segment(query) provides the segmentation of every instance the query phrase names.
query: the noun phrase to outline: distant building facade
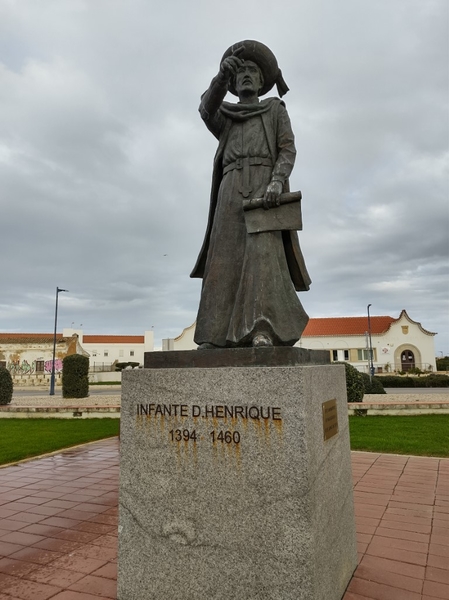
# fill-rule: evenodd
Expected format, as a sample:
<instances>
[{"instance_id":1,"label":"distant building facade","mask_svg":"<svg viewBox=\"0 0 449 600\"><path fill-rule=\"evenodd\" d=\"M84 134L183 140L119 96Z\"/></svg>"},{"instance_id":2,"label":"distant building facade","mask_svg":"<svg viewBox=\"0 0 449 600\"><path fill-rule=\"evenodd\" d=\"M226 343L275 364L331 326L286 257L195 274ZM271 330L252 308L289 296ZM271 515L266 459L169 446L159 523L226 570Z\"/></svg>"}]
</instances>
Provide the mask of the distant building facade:
<instances>
[{"instance_id":1,"label":"distant building facade","mask_svg":"<svg viewBox=\"0 0 449 600\"><path fill-rule=\"evenodd\" d=\"M377 373L383 373L405 371L415 368L432 371L436 370L434 337L436 334L423 328L420 323L412 320L404 309L397 318L386 316L371 316L370 321L374 368ZM348 362L362 372L369 372L369 345L368 318L364 317L345 317L311 318L297 346L309 349L329 350L331 362ZM185 329L177 338L163 340L163 350L189 350L197 347L193 340L195 331L195 323Z\"/></svg>"},{"instance_id":2,"label":"distant building facade","mask_svg":"<svg viewBox=\"0 0 449 600\"><path fill-rule=\"evenodd\" d=\"M370 320L374 370L378 373L406 371L416 368L426 371L436 371L434 333L427 330L411 318L403 309L398 318L387 316L371 316ZM62 369L62 359L69 354L81 354L89 357L91 373L111 372L117 362L133 362L143 366L145 352L154 351L153 331L145 331L143 335L85 335L82 330L63 329L63 333L57 335L55 368L58 382ZM297 346L309 349L328 350L332 362L347 361L360 371L369 372L369 348L368 321L365 317L352 317L311 318ZM0 364L10 370L16 385L41 385L49 381L52 366L53 334L0 333ZM176 338L162 340L162 350L193 350L197 347L193 340L195 331L195 323L188 327Z\"/></svg>"},{"instance_id":3,"label":"distant building facade","mask_svg":"<svg viewBox=\"0 0 449 600\"><path fill-rule=\"evenodd\" d=\"M84 334L81 329L63 329L63 335L78 334L81 347L89 354L90 366L90 371L106 371L111 370L112 365L117 362L135 362L143 366L144 358L144 352L149 352L154 350L154 335L152 330L145 331L143 335L94 335Z\"/></svg>"},{"instance_id":4,"label":"distant building facade","mask_svg":"<svg viewBox=\"0 0 449 600\"><path fill-rule=\"evenodd\" d=\"M53 334L23 333L0 333L0 366L6 367L10 371L15 385L43 385L50 382L53 360L53 346L54 338ZM73 354L89 355L81 346L77 334L70 335L56 334L55 363L56 383L59 384L62 371L62 361L65 356Z\"/></svg>"},{"instance_id":5,"label":"distant building facade","mask_svg":"<svg viewBox=\"0 0 449 600\"><path fill-rule=\"evenodd\" d=\"M423 328L420 323L412 320L404 309L397 319L387 316L371 316L370 321L374 368L377 373L407 371L414 368L432 371L436 370L434 337L436 334ZM305 348L312 349L329 349L331 361L347 361L361 371L368 372L369 346L368 317L335 317L310 319L302 338L298 344Z\"/></svg>"},{"instance_id":6,"label":"distant building facade","mask_svg":"<svg viewBox=\"0 0 449 600\"><path fill-rule=\"evenodd\" d=\"M133 362L143 366L144 352L154 351L154 344L153 331L145 331L143 335L84 335L82 330L68 329L63 329L63 333L56 335L55 361L56 383L60 383L60 378L62 371L62 359L66 356L72 354L80 354L88 357L90 372L113 371L115 362ZM44 385L49 380L52 368L53 344L53 333L40 334L36 333L0 333L0 365L5 367L11 372L15 385Z\"/></svg>"}]
</instances>

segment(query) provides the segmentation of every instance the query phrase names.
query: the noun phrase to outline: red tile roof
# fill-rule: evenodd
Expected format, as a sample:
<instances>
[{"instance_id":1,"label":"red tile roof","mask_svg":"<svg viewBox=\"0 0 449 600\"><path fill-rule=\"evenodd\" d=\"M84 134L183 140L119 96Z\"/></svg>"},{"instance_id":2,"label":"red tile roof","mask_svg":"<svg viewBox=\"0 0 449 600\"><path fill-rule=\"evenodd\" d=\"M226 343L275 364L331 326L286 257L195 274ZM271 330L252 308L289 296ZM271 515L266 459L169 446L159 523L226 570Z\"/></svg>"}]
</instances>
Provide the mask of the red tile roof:
<instances>
[{"instance_id":1,"label":"red tile roof","mask_svg":"<svg viewBox=\"0 0 449 600\"><path fill-rule=\"evenodd\" d=\"M83 335L83 343L96 344L144 344L144 336L134 335ZM0 333L0 343L44 343L53 342L53 333ZM62 334L57 334L56 337L58 342L64 339L71 339L71 337L67 338L63 338Z\"/></svg>"},{"instance_id":2,"label":"red tile roof","mask_svg":"<svg viewBox=\"0 0 449 600\"><path fill-rule=\"evenodd\" d=\"M84 335L82 343L95 344L144 344L144 336L134 335Z\"/></svg>"},{"instance_id":3,"label":"red tile roof","mask_svg":"<svg viewBox=\"0 0 449 600\"><path fill-rule=\"evenodd\" d=\"M54 333L0 333L0 343L29 343L53 343ZM62 334L56 334L56 338L58 342L64 340L72 338L63 338Z\"/></svg>"},{"instance_id":4,"label":"red tile roof","mask_svg":"<svg viewBox=\"0 0 449 600\"><path fill-rule=\"evenodd\" d=\"M311 318L302 336L305 337L346 335L364 335L368 330L368 319L366 315L361 317L342 317L320 318ZM389 316L370 316L371 334L380 334L386 332L392 323L397 320Z\"/></svg>"},{"instance_id":5,"label":"red tile roof","mask_svg":"<svg viewBox=\"0 0 449 600\"><path fill-rule=\"evenodd\" d=\"M368 319L366 315L357 317L343 317L311 318L304 332L302 337L333 336L363 336L368 330ZM144 344L145 337L140 335L83 335L82 344ZM404 309L397 319L389 316L370 316L371 334L376 335L386 333L392 323L397 322L404 316L408 322L417 325L423 333L433 336L437 334L426 330L417 322L412 320ZM53 340L53 334L17 333L0 333L0 343L45 343ZM195 324L185 329L177 339L178 341L186 331L195 325ZM62 334L57 334L57 341L63 340Z\"/></svg>"}]
</instances>

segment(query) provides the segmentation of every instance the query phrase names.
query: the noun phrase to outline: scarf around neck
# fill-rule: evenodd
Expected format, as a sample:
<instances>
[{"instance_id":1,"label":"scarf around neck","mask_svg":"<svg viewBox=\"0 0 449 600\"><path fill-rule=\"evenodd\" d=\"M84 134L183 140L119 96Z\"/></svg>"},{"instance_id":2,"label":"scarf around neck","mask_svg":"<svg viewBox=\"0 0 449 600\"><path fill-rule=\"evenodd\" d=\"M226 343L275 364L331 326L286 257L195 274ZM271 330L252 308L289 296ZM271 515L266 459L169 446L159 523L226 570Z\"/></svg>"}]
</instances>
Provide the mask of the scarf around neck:
<instances>
[{"instance_id":1,"label":"scarf around neck","mask_svg":"<svg viewBox=\"0 0 449 600\"><path fill-rule=\"evenodd\" d=\"M219 109L223 115L235 121L244 121L248 119L262 114L266 112L271 108L272 104L278 102L284 104L279 98L268 98L258 103L250 104L244 104L240 103L236 104L227 102L223 102Z\"/></svg>"}]
</instances>

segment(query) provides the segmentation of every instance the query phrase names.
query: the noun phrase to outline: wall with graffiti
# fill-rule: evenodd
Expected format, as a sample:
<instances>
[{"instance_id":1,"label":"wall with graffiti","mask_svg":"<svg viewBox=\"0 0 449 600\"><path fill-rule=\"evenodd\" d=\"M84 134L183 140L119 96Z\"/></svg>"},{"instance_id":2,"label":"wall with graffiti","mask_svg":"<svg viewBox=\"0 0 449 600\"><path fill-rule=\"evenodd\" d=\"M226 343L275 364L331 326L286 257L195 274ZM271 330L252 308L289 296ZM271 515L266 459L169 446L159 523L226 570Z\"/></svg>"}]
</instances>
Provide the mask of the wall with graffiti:
<instances>
[{"instance_id":1,"label":"wall with graffiti","mask_svg":"<svg viewBox=\"0 0 449 600\"><path fill-rule=\"evenodd\" d=\"M15 360L7 362L6 366L12 375L29 375L37 373L46 373L48 374L52 372L53 360L39 361L34 360L30 362L25 359L22 360ZM62 373L62 359L55 359L55 373ZM36 371L37 366L37 362L40 368Z\"/></svg>"},{"instance_id":2,"label":"wall with graffiti","mask_svg":"<svg viewBox=\"0 0 449 600\"><path fill-rule=\"evenodd\" d=\"M48 382L52 371L53 361L53 334L16 334L8 333L2 334L0 331L0 364L9 370L16 384L27 386L44 385ZM63 358L68 355L77 353L89 356L80 345L77 334L71 336L59 338L56 343L54 364L57 384L62 380Z\"/></svg>"}]
</instances>

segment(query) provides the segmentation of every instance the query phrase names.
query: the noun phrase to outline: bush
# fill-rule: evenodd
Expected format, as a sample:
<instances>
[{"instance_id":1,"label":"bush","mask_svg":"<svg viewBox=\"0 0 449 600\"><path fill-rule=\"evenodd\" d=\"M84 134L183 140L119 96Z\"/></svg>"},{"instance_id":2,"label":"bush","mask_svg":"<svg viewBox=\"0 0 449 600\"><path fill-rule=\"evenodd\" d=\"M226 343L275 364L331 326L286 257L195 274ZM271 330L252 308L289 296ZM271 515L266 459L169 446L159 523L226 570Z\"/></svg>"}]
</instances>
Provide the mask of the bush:
<instances>
[{"instance_id":1,"label":"bush","mask_svg":"<svg viewBox=\"0 0 449 600\"><path fill-rule=\"evenodd\" d=\"M11 403L12 399L13 391L13 384L12 377L9 371L5 367L0 367L0 405L5 405Z\"/></svg>"},{"instance_id":2,"label":"bush","mask_svg":"<svg viewBox=\"0 0 449 600\"><path fill-rule=\"evenodd\" d=\"M435 373L426 376L414 377L382 376L381 381L385 388L394 388L401 387L414 388L437 387L449 387L449 376Z\"/></svg>"},{"instance_id":3,"label":"bush","mask_svg":"<svg viewBox=\"0 0 449 600\"><path fill-rule=\"evenodd\" d=\"M347 402L362 402L364 393L364 386L362 377L360 372L354 367L348 363L344 362L340 362L332 364L342 364L345 366L347 397Z\"/></svg>"},{"instance_id":4,"label":"bush","mask_svg":"<svg viewBox=\"0 0 449 600\"><path fill-rule=\"evenodd\" d=\"M83 398L89 396L89 384L88 380L89 360L87 357L76 354L75 354L64 357L63 362L62 385L62 394L64 398Z\"/></svg>"},{"instance_id":5,"label":"bush","mask_svg":"<svg viewBox=\"0 0 449 600\"><path fill-rule=\"evenodd\" d=\"M426 387L426 377L411 377L409 378L412 382L411 387L419 388L423 388Z\"/></svg>"},{"instance_id":6,"label":"bush","mask_svg":"<svg viewBox=\"0 0 449 600\"><path fill-rule=\"evenodd\" d=\"M138 367L140 363L138 362L119 362L115 364L115 371L121 371L126 368L128 367L132 367L133 368Z\"/></svg>"},{"instance_id":7,"label":"bush","mask_svg":"<svg viewBox=\"0 0 449 600\"><path fill-rule=\"evenodd\" d=\"M392 388L405 387L407 388L414 387L414 382L413 378L407 377L403 377L391 375L387 375L381 377L382 384L384 388Z\"/></svg>"},{"instance_id":8,"label":"bush","mask_svg":"<svg viewBox=\"0 0 449 600\"><path fill-rule=\"evenodd\" d=\"M449 376L441 374L433 374L424 378L425 387L449 387Z\"/></svg>"},{"instance_id":9,"label":"bush","mask_svg":"<svg viewBox=\"0 0 449 600\"><path fill-rule=\"evenodd\" d=\"M383 379L374 376L370 378L369 374L363 373L359 374L361 375L364 387L364 394L384 394L386 393L382 384Z\"/></svg>"},{"instance_id":10,"label":"bush","mask_svg":"<svg viewBox=\"0 0 449 600\"><path fill-rule=\"evenodd\" d=\"M413 367L408 370L408 374L416 375L420 375L424 373L420 368L416 367Z\"/></svg>"}]
</instances>

